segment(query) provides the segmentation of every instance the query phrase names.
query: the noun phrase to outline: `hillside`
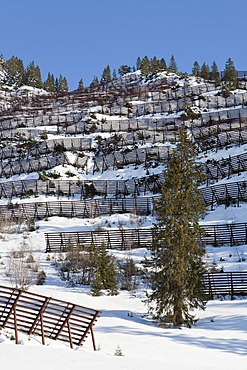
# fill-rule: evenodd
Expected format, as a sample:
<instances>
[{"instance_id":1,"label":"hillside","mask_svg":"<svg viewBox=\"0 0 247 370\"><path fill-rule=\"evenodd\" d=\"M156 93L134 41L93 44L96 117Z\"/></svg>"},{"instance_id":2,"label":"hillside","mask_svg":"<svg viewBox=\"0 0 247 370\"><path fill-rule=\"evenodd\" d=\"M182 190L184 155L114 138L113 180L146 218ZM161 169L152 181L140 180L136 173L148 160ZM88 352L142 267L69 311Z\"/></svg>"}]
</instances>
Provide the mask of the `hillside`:
<instances>
[{"instance_id":1,"label":"hillside","mask_svg":"<svg viewBox=\"0 0 247 370\"><path fill-rule=\"evenodd\" d=\"M137 71L94 89L86 89L65 94L49 94L43 90L25 86L17 88L2 84L0 91L0 206L1 210L0 271L0 285L11 285L15 282L5 275L10 251L26 243L32 250L40 270L44 270L47 277L45 284L41 286L31 284L30 291L60 298L65 296L68 301L99 309L103 313L95 328L96 340L103 350L96 354L90 354L92 344L87 342L79 354L74 351L76 357L66 354L77 366L81 365L85 355L92 368L97 369L101 360L107 368L145 369L155 365L160 370L166 362L170 369L180 367L193 369L232 368L233 364L243 369L245 319L243 311L246 305L246 299L231 301L210 301L206 311L197 315L201 319L195 329L166 330L155 327L147 314L147 308L142 301L145 296L145 285L140 279L134 292L121 291L117 297L92 297L87 286L76 283L77 273L68 281L60 279L56 266L64 259L67 246L73 249L89 247L92 242L97 246L103 242L120 261L131 255L137 266L141 266L141 261L151 240L151 231L155 218L153 199L158 197L166 162L172 150L176 150L176 145L179 126L185 125L188 133L198 148L198 162L203 162L206 179L200 186L209 212L201 222L206 232L202 237L207 249L207 264L217 270L245 272L247 268L247 205L247 85L245 80L239 80L239 87L226 98L222 85L191 76L182 76L164 71L145 78ZM3 361L6 366L11 352L8 339L9 335L3 330L0 336L0 352L2 344L7 354ZM24 362L29 340L23 333L23 351L17 348ZM113 357L114 351L118 345L123 349L124 357ZM54 350L58 346L58 357L64 347L50 341L48 345ZM178 360L169 354L182 353ZM31 346L40 339L30 338ZM33 357L30 367L35 366ZM212 362L206 360L212 355ZM38 349L37 356L42 356ZM52 356L51 365L55 362Z\"/></svg>"}]
</instances>

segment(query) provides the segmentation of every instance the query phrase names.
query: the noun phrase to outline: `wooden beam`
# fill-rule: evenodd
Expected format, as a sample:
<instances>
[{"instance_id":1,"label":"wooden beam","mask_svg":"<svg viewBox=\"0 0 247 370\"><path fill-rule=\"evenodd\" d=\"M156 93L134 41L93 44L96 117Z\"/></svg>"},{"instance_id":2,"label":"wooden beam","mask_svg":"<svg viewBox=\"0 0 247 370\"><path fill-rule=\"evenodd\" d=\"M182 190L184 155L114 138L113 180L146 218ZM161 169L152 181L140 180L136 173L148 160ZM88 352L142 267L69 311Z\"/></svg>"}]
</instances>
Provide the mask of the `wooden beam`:
<instances>
[{"instance_id":1,"label":"wooden beam","mask_svg":"<svg viewBox=\"0 0 247 370\"><path fill-rule=\"evenodd\" d=\"M70 322L68 317L67 324L68 331L69 337L70 346L73 350L73 343L70 327Z\"/></svg>"},{"instance_id":2,"label":"wooden beam","mask_svg":"<svg viewBox=\"0 0 247 370\"><path fill-rule=\"evenodd\" d=\"M75 305L73 304L69 312L60 328L55 337L55 341L56 340L62 331L65 325L68 324L69 319L72 314L75 307ZM71 333L69 328L69 330L69 336ZM68 308L67 306L66 309Z\"/></svg>"},{"instance_id":3,"label":"wooden beam","mask_svg":"<svg viewBox=\"0 0 247 370\"><path fill-rule=\"evenodd\" d=\"M90 330L92 338L93 346L95 352L96 350L96 345L94 336L93 329L92 325L90 325Z\"/></svg>"},{"instance_id":4,"label":"wooden beam","mask_svg":"<svg viewBox=\"0 0 247 370\"><path fill-rule=\"evenodd\" d=\"M6 323L7 323L10 316L11 316L12 312L16 305L21 294L21 292L20 290L9 312L3 324L3 327L5 327ZM18 289L13 289L13 291L11 295L12 297L12 294Z\"/></svg>"},{"instance_id":5,"label":"wooden beam","mask_svg":"<svg viewBox=\"0 0 247 370\"><path fill-rule=\"evenodd\" d=\"M39 314L40 318L41 328L42 344L43 345L45 345L45 338L44 331L43 316L43 312L42 310Z\"/></svg>"},{"instance_id":6,"label":"wooden beam","mask_svg":"<svg viewBox=\"0 0 247 370\"><path fill-rule=\"evenodd\" d=\"M43 313L45 309L49 302L50 298L48 297L47 297L44 302L42 306L38 312L38 313L30 329L28 334L31 335L34 330L36 325L40 318L40 322L41 320L41 316ZM43 326L43 321L42 324Z\"/></svg>"},{"instance_id":7,"label":"wooden beam","mask_svg":"<svg viewBox=\"0 0 247 370\"><path fill-rule=\"evenodd\" d=\"M88 327L84 332L81 339L80 340L78 344L78 346L81 346L89 331L90 330L91 332L91 328L94 322L97 318L98 317L100 312L98 311L96 311L96 312L91 321L91 322ZM94 337L92 339L94 342ZM95 347L95 344L94 345Z\"/></svg>"},{"instance_id":8,"label":"wooden beam","mask_svg":"<svg viewBox=\"0 0 247 370\"><path fill-rule=\"evenodd\" d=\"M14 304L13 309L14 317L14 321L15 337L15 343L18 344L18 334L17 319L16 311L16 307Z\"/></svg>"}]
</instances>

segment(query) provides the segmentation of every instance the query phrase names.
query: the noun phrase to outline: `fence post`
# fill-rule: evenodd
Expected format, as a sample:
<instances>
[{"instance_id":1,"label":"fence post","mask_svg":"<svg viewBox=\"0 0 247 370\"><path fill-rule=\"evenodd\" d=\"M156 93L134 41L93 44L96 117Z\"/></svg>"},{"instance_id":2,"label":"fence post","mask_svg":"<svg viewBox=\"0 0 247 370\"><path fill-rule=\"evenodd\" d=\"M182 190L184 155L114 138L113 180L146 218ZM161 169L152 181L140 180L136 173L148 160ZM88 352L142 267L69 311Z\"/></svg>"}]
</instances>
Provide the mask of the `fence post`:
<instances>
[{"instance_id":1,"label":"fence post","mask_svg":"<svg viewBox=\"0 0 247 370\"><path fill-rule=\"evenodd\" d=\"M231 300L234 300L234 290L233 277L232 273L230 273L230 277L231 287L231 295L230 293L231 297Z\"/></svg>"},{"instance_id":2,"label":"fence post","mask_svg":"<svg viewBox=\"0 0 247 370\"><path fill-rule=\"evenodd\" d=\"M208 272L207 276L208 275L209 290L209 295L211 298L212 300L213 298L213 294L211 282L210 275Z\"/></svg>"},{"instance_id":3,"label":"fence post","mask_svg":"<svg viewBox=\"0 0 247 370\"><path fill-rule=\"evenodd\" d=\"M216 226L215 225L213 226L214 230L214 246L217 247L217 243L216 232Z\"/></svg>"},{"instance_id":4,"label":"fence post","mask_svg":"<svg viewBox=\"0 0 247 370\"><path fill-rule=\"evenodd\" d=\"M14 320L15 337L15 343L18 344L18 331L17 322L16 307L16 303L15 303L13 308Z\"/></svg>"}]
</instances>

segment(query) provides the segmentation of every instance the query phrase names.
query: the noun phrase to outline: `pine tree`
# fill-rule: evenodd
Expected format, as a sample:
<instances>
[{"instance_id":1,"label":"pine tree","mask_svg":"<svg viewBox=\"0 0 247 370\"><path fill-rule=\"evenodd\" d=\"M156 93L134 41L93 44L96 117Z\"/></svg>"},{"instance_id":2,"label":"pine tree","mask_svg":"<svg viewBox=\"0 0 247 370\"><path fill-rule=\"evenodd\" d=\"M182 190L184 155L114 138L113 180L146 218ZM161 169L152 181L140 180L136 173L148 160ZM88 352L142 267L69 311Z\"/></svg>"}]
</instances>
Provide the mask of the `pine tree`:
<instances>
[{"instance_id":1,"label":"pine tree","mask_svg":"<svg viewBox=\"0 0 247 370\"><path fill-rule=\"evenodd\" d=\"M99 86L99 81L97 76L94 76L92 81L90 85L90 88L95 88Z\"/></svg>"},{"instance_id":2,"label":"pine tree","mask_svg":"<svg viewBox=\"0 0 247 370\"><path fill-rule=\"evenodd\" d=\"M15 84L18 87L22 85L23 85L25 77L25 69L22 60L14 56L11 57L11 58L4 63L4 68L8 76L7 79L7 83L13 85L11 84Z\"/></svg>"},{"instance_id":3,"label":"pine tree","mask_svg":"<svg viewBox=\"0 0 247 370\"><path fill-rule=\"evenodd\" d=\"M68 86L67 79L60 74L58 81L58 92L61 93L67 93L68 91Z\"/></svg>"},{"instance_id":4,"label":"pine tree","mask_svg":"<svg viewBox=\"0 0 247 370\"><path fill-rule=\"evenodd\" d=\"M51 93L54 93L56 90L55 86L55 82L54 75L50 73L49 72L46 80L45 80L43 85L45 90Z\"/></svg>"},{"instance_id":5,"label":"pine tree","mask_svg":"<svg viewBox=\"0 0 247 370\"><path fill-rule=\"evenodd\" d=\"M196 152L193 145L187 137L184 127L179 130L179 143L168 162L161 197L156 204L157 221L154 230L153 244L151 248L151 254L147 276L151 287L151 292L147 294L147 303L154 319L158 320L162 326L171 323L175 326L185 324L189 326L195 321L191 311L196 308L205 308L205 301L202 292L202 276L204 272L204 266L202 259L204 252L199 243L200 237L199 217L205 213L205 207L201 193L197 186L200 173L195 163Z\"/></svg>"},{"instance_id":6,"label":"pine tree","mask_svg":"<svg viewBox=\"0 0 247 370\"><path fill-rule=\"evenodd\" d=\"M150 72L150 64L149 60L147 56L146 56L140 61L139 68L141 71L142 75L147 76Z\"/></svg>"},{"instance_id":7,"label":"pine tree","mask_svg":"<svg viewBox=\"0 0 247 370\"><path fill-rule=\"evenodd\" d=\"M159 65L160 71L166 71L167 70L167 66L166 62L164 58L161 58L160 61Z\"/></svg>"},{"instance_id":8,"label":"pine tree","mask_svg":"<svg viewBox=\"0 0 247 370\"><path fill-rule=\"evenodd\" d=\"M36 78L35 87L40 88L44 87L43 86L41 74L40 67L38 66L35 67L36 73Z\"/></svg>"},{"instance_id":9,"label":"pine tree","mask_svg":"<svg viewBox=\"0 0 247 370\"><path fill-rule=\"evenodd\" d=\"M117 274L116 269L115 262L112 256L107 253L106 245L103 242L101 246L96 252L97 253L96 260L96 269L94 278L91 284L91 291L92 295L99 295L102 289L108 290L109 295L115 295L118 293L117 288Z\"/></svg>"},{"instance_id":10,"label":"pine tree","mask_svg":"<svg viewBox=\"0 0 247 370\"><path fill-rule=\"evenodd\" d=\"M140 69L141 59L142 58L138 57L136 63L136 69L139 70Z\"/></svg>"},{"instance_id":11,"label":"pine tree","mask_svg":"<svg viewBox=\"0 0 247 370\"><path fill-rule=\"evenodd\" d=\"M103 285L100 272L97 270L95 273L93 280L92 280L90 285L91 287L91 294L94 296L100 296L101 294L102 289L104 288Z\"/></svg>"},{"instance_id":12,"label":"pine tree","mask_svg":"<svg viewBox=\"0 0 247 370\"><path fill-rule=\"evenodd\" d=\"M109 65L108 65L104 68L100 82L101 84L105 84L111 82L112 79L111 74L111 70Z\"/></svg>"},{"instance_id":13,"label":"pine tree","mask_svg":"<svg viewBox=\"0 0 247 370\"><path fill-rule=\"evenodd\" d=\"M81 78L79 81L77 90L79 91L83 91L84 90L84 86L83 81Z\"/></svg>"},{"instance_id":14,"label":"pine tree","mask_svg":"<svg viewBox=\"0 0 247 370\"><path fill-rule=\"evenodd\" d=\"M208 80L210 77L210 70L208 65L204 62L201 67L201 77L206 80Z\"/></svg>"},{"instance_id":15,"label":"pine tree","mask_svg":"<svg viewBox=\"0 0 247 370\"><path fill-rule=\"evenodd\" d=\"M126 74L131 72L131 67L127 65L121 65L118 70L118 72L121 77Z\"/></svg>"},{"instance_id":16,"label":"pine tree","mask_svg":"<svg viewBox=\"0 0 247 370\"><path fill-rule=\"evenodd\" d=\"M36 67L33 60L27 67L25 71L25 84L32 87L41 88L43 87L41 76L40 68L37 65Z\"/></svg>"},{"instance_id":17,"label":"pine tree","mask_svg":"<svg viewBox=\"0 0 247 370\"><path fill-rule=\"evenodd\" d=\"M174 55L172 55L170 60L169 67L169 71L175 73L177 73L177 66Z\"/></svg>"},{"instance_id":18,"label":"pine tree","mask_svg":"<svg viewBox=\"0 0 247 370\"><path fill-rule=\"evenodd\" d=\"M150 61L150 73L157 73L159 70L159 62L156 56L154 56Z\"/></svg>"},{"instance_id":19,"label":"pine tree","mask_svg":"<svg viewBox=\"0 0 247 370\"><path fill-rule=\"evenodd\" d=\"M218 67L215 61L212 63L211 70L210 79L216 82L214 83L217 85L221 84L220 83L220 74L218 68Z\"/></svg>"},{"instance_id":20,"label":"pine tree","mask_svg":"<svg viewBox=\"0 0 247 370\"><path fill-rule=\"evenodd\" d=\"M238 85L238 79L237 72L235 68L233 60L230 58L228 58L227 62L226 62L224 71L224 75L223 79L228 87L231 89L236 89Z\"/></svg>"},{"instance_id":21,"label":"pine tree","mask_svg":"<svg viewBox=\"0 0 247 370\"><path fill-rule=\"evenodd\" d=\"M198 62L199 61L195 61L193 65L192 71L192 75L196 76L197 77L201 76L200 75L200 66Z\"/></svg>"},{"instance_id":22,"label":"pine tree","mask_svg":"<svg viewBox=\"0 0 247 370\"><path fill-rule=\"evenodd\" d=\"M55 90L58 94L59 91L59 87L60 89L59 84L59 80L56 76L55 83Z\"/></svg>"},{"instance_id":23,"label":"pine tree","mask_svg":"<svg viewBox=\"0 0 247 370\"><path fill-rule=\"evenodd\" d=\"M113 70L112 79L115 80L117 79L117 76L116 69Z\"/></svg>"}]
</instances>

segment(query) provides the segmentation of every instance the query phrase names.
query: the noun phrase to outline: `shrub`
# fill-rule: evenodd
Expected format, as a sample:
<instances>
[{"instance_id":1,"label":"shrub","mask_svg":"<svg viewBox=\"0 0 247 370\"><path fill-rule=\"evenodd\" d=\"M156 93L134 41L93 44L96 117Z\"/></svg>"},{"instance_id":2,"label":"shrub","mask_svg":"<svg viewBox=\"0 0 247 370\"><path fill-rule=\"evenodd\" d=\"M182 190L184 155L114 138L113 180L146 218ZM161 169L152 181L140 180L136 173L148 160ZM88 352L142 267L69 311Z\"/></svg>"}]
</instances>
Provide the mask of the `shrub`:
<instances>
[{"instance_id":1,"label":"shrub","mask_svg":"<svg viewBox=\"0 0 247 370\"><path fill-rule=\"evenodd\" d=\"M120 346L118 345L116 348L115 353L114 351L114 356L124 356L124 355Z\"/></svg>"},{"instance_id":2,"label":"shrub","mask_svg":"<svg viewBox=\"0 0 247 370\"><path fill-rule=\"evenodd\" d=\"M127 258L122 265L121 267L120 265L121 277L121 289L124 290L132 291L136 289L138 284L137 280L137 276L139 273L138 269L135 264L133 259L131 258Z\"/></svg>"},{"instance_id":3,"label":"shrub","mask_svg":"<svg viewBox=\"0 0 247 370\"><path fill-rule=\"evenodd\" d=\"M46 279L46 274L43 270L39 272L37 276L36 283L36 285L43 285Z\"/></svg>"},{"instance_id":4,"label":"shrub","mask_svg":"<svg viewBox=\"0 0 247 370\"><path fill-rule=\"evenodd\" d=\"M6 269L6 274L9 278L12 284L21 289L26 290L33 283L38 271L38 267L33 257L31 248L24 239L22 243L17 249L11 250L8 254L8 259Z\"/></svg>"}]
</instances>

